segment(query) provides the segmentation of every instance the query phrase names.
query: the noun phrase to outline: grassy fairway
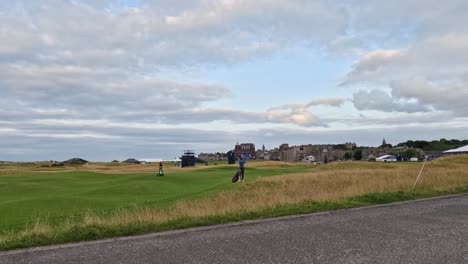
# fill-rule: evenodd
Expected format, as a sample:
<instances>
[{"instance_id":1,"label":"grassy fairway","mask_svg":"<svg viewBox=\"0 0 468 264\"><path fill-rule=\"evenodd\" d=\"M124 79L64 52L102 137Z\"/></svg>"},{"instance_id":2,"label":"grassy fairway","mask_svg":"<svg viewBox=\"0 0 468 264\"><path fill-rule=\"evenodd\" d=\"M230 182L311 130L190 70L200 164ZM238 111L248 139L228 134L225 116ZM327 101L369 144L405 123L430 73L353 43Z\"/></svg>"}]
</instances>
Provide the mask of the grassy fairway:
<instances>
[{"instance_id":1,"label":"grassy fairway","mask_svg":"<svg viewBox=\"0 0 468 264\"><path fill-rule=\"evenodd\" d=\"M154 208L163 208L183 199L189 200L222 190L231 188L230 179L236 171L236 167L220 166L214 166L183 170L169 167L164 177L158 177L153 173L137 173L113 174L116 172L127 171L129 166L91 166L89 172L86 167L64 171L34 172L34 167L20 166L9 169L10 173L4 171L0 177L0 230L20 229L37 218L45 218L51 222L59 222L66 218L81 215L85 210L102 214L118 209L131 207L150 206ZM306 168L289 166L284 168L263 169L259 168L249 168L246 174L250 180L264 176L297 171L302 171ZM156 171L156 167L142 166L130 166L134 170L149 170ZM111 174L98 173L94 171L103 171L110 172L105 168L112 168Z\"/></svg>"},{"instance_id":2,"label":"grassy fairway","mask_svg":"<svg viewBox=\"0 0 468 264\"><path fill-rule=\"evenodd\" d=\"M251 162L247 171L247 182L233 185L229 182L237 167L221 166L202 166L189 171L175 168L167 168L165 177L154 177L155 166L124 166L112 164L101 164L72 169L68 168L56 169L41 173L37 167L5 168L0 170L0 211L2 226L0 233L0 250L126 235L260 218L313 212L392 202L453 193L468 192L468 155L436 160L428 163L414 192L411 188L422 163L394 163L390 164L358 162L349 162L315 166L274 162Z\"/></svg>"}]
</instances>

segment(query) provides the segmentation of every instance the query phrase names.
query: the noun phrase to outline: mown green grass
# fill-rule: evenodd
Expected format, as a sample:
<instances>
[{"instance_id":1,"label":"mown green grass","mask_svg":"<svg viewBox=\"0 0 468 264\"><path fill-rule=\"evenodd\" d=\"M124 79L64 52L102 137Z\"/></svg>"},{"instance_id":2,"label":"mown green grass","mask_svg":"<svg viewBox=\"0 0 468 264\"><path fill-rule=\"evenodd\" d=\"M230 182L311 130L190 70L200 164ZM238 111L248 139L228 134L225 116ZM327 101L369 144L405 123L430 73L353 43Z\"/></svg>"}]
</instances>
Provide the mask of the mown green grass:
<instances>
[{"instance_id":1,"label":"mown green grass","mask_svg":"<svg viewBox=\"0 0 468 264\"><path fill-rule=\"evenodd\" d=\"M183 199L193 199L207 195L214 192L235 187L230 182L231 178L236 171L236 167L216 166L193 171L170 173L163 177L158 177L153 174L142 173L136 174L105 174L79 171L75 172L25 172L9 176L0 176L0 232L22 228L36 219L41 218L53 223L62 221L63 219L81 215L85 210L105 214L117 209L150 206L156 208L163 208ZM246 175L247 180L284 173L288 173L304 171L308 167L300 166L275 169L265 169L247 168Z\"/></svg>"}]
</instances>

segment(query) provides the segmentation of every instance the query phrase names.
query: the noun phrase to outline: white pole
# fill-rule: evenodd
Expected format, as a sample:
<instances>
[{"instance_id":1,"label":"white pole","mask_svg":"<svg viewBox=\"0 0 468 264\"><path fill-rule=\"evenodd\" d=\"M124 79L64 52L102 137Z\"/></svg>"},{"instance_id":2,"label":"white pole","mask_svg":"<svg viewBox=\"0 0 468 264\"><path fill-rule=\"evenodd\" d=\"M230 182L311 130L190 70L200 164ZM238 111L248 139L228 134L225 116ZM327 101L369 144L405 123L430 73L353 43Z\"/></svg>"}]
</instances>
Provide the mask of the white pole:
<instances>
[{"instance_id":1,"label":"white pole","mask_svg":"<svg viewBox=\"0 0 468 264\"><path fill-rule=\"evenodd\" d=\"M427 158L426 158L420 171L414 184L412 188L412 192L413 191L419 179L426 164L427 160Z\"/></svg>"}]
</instances>

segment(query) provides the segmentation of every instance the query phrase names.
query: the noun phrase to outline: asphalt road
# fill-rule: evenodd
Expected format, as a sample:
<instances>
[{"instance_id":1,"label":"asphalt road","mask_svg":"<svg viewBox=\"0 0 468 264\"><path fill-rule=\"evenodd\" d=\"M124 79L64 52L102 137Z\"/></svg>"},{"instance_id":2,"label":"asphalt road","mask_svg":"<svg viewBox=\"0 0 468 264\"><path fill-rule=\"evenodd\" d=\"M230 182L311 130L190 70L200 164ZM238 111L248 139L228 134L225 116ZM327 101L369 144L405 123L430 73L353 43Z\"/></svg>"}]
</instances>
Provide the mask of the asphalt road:
<instances>
[{"instance_id":1,"label":"asphalt road","mask_svg":"<svg viewBox=\"0 0 468 264\"><path fill-rule=\"evenodd\" d=\"M0 253L0 263L121 263L282 263L442 263L468 263L468 195L447 198L435 199L385 206L371 207L294 217L205 228L200 228L93 242L48 247L6 252Z\"/></svg>"}]
</instances>

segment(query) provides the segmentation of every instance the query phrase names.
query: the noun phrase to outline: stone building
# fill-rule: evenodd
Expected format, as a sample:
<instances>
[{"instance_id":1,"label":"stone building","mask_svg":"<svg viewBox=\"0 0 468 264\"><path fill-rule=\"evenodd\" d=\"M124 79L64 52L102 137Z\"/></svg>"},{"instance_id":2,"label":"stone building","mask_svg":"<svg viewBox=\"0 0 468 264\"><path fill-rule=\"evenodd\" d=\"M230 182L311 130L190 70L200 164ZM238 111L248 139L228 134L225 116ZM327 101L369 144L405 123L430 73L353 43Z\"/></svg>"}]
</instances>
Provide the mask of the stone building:
<instances>
[{"instance_id":1,"label":"stone building","mask_svg":"<svg viewBox=\"0 0 468 264\"><path fill-rule=\"evenodd\" d=\"M198 155L198 159L206 161L220 161L225 160L227 159L227 155L226 153L222 153L216 152L218 153L201 153Z\"/></svg>"},{"instance_id":2,"label":"stone building","mask_svg":"<svg viewBox=\"0 0 468 264\"><path fill-rule=\"evenodd\" d=\"M287 144L282 144L279 148L280 156L280 160L287 162L325 162L330 161L341 160L345 159L347 153L347 157L352 157L352 152L356 147L356 143L347 143L345 144L340 144L334 145L330 144L326 145L316 145L308 144L310 145L290 146Z\"/></svg>"},{"instance_id":3,"label":"stone building","mask_svg":"<svg viewBox=\"0 0 468 264\"><path fill-rule=\"evenodd\" d=\"M280 152L278 148L274 148L276 149L266 151L264 152L263 157L264 160L269 160L276 161L280 160Z\"/></svg>"},{"instance_id":4,"label":"stone building","mask_svg":"<svg viewBox=\"0 0 468 264\"><path fill-rule=\"evenodd\" d=\"M256 152L255 145L252 143L243 143L241 144L237 144L235 145L234 154L236 159L238 159L242 156L241 155L246 159L256 159Z\"/></svg>"}]
</instances>

